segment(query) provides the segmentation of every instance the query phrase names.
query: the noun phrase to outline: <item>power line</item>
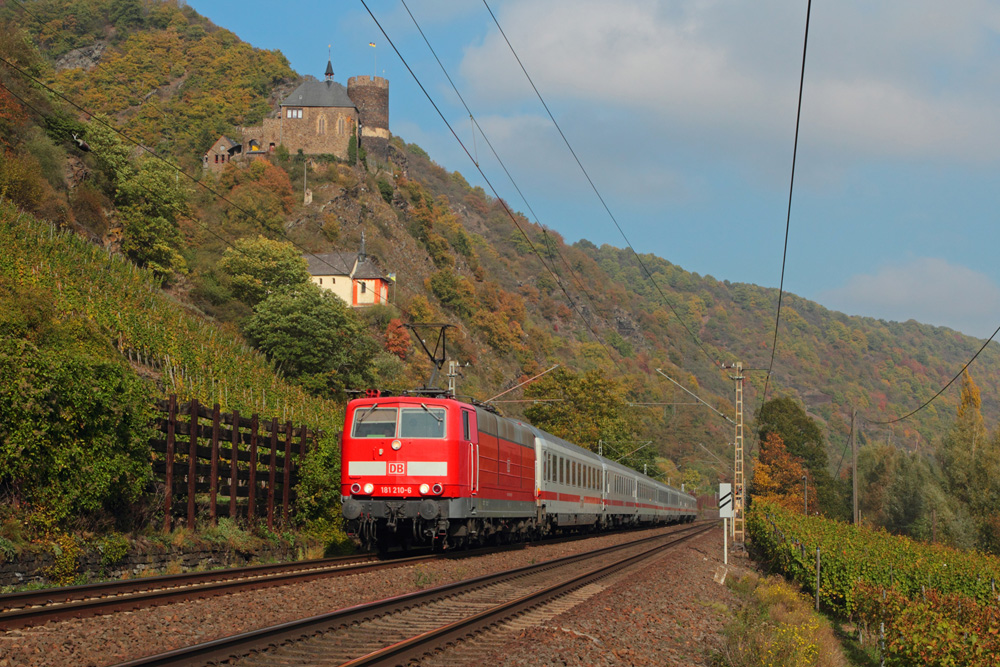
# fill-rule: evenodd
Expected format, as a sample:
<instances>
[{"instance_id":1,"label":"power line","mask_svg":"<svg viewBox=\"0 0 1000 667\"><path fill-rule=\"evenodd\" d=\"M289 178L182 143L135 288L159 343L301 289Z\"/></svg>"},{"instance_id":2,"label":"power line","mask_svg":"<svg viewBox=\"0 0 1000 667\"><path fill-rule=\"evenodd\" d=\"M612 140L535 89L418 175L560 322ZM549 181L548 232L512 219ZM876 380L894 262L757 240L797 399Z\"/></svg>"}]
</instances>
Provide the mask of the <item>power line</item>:
<instances>
[{"instance_id":1,"label":"power line","mask_svg":"<svg viewBox=\"0 0 1000 667\"><path fill-rule=\"evenodd\" d=\"M872 420L862 416L862 419L868 423L875 425L890 425L907 419L928 406L953 384L979 356L990 342L1000 333L1000 328L999 326L967 363L965 363L960 371L950 380L933 396L918 407L905 415L894 419L881 421L879 420Z\"/></svg>"},{"instance_id":2,"label":"power line","mask_svg":"<svg viewBox=\"0 0 1000 667\"><path fill-rule=\"evenodd\" d=\"M29 73L15 65L1 55L0 61L26 78L50 92L83 113L87 114L92 119L125 139L155 159L166 165L195 184L249 217L259 223L266 229L270 229L266 223L254 213L236 203L152 150L125 133L38 79ZM344 270L350 275L350 270L338 255L343 264L339 269L321 257L308 251L289 237L282 229L271 229L281 236L304 254L313 257L319 262L333 269ZM208 229L205 225L198 223L204 229ZM232 247L231 243L225 242Z\"/></svg>"},{"instance_id":3,"label":"power line","mask_svg":"<svg viewBox=\"0 0 1000 667\"><path fill-rule=\"evenodd\" d=\"M543 233L548 240L548 230L538 222L539 218L533 209L504 162L500 157L489 138L481 126L442 62L420 25L405 1L401 0L402 4L406 10L415 26L468 114L474 127L473 138L474 140L476 128L483 137L492 153L537 224L542 227ZM570 273L578 289L584 293L597 312L597 307L595 301L557 247L553 246L557 255ZM478 159L472 159L478 169L479 163ZM560 279L556 275L557 283ZM550 246L547 241L546 247Z\"/></svg>"},{"instance_id":4,"label":"power line","mask_svg":"<svg viewBox=\"0 0 1000 667\"><path fill-rule=\"evenodd\" d=\"M366 0L360 1L410 74L419 87L477 170L517 229L525 239L532 251L538 258L547 271L553 276L562 291L583 321L585 325L597 341L605 350L609 358L624 377L624 372L619 363L613 357L607 345L596 333L591 325L579 310L554 271L545 260L523 228L491 182L431 96L369 7Z\"/></svg>"},{"instance_id":5,"label":"power line","mask_svg":"<svg viewBox=\"0 0 1000 667\"><path fill-rule=\"evenodd\" d=\"M811 9L811 0L808 0L805 25L799 89L792 163L783 250L781 274L773 340L772 345L772 352L768 368L762 400L762 404L766 402L768 389L776 352L782 302L783 288L786 264L791 212L794 187L794 179L797 156L797 148L799 136L808 40L809 24Z\"/></svg>"},{"instance_id":6,"label":"power line","mask_svg":"<svg viewBox=\"0 0 1000 667\"><path fill-rule=\"evenodd\" d=\"M843 450L842 455L836 474L834 475L834 479L838 478L844 459L846 455L846 450L852 441L852 439L854 436L854 422L852 419L851 429Z\"/></svg>"},{"instance_id":7,"label":"power line","mask_svg":"<svg viewBox=\"0 0 1000 667\"><path fill-rule=\"evenodd\" d=\"M573 157L628 247L634 257L642 269L647 279L654 287L663 301L670 309L701 350L717 367L720 363L715 356L709 353L704 344L696 334L691 330L654 280L651 273L637 253L587 171L583 165L527 71L513 46L500 25L497 18L486 0L482 0L497 27L540 101Z\"/></svg>"},{"instance_id":8,"label":"power line","mask_svg":"<svg viewBox=\"0 0 1000 667\"><path fill-rule=\"evenodd\" d=\"M247 257L245 252L236 247L226 239L196 219L188 215L175 207L175 212L182 218L193 222L199 226L205 231L224 243L234 250ZM23 104L44 118L46 114L42 112L0 81L0 86L16 98ZM154 192L140 182L135 183L150 195L157 196Z\"/></svg>"},{"instance_id":9,"label":"power line","mask_svg":"<svg viewBox=\"0 0 1000 667\"><path fill-rule=\"evenodd\" d=\"M118 82L125 86L132 92L134 99L139 100L137 107L142 108L146 100L150 98L152 92L144 97L137 91L126 81L124 81L118 76L102 66L98 59L90 58L91 61L95 67L103 71L116 78ZM45 27L45 21L37 14L27 8L21 0L12 0L22 11L35 19L41 27ZM163 118L167 118L166 113L154 105L150 107L157 111Z\"/></svg>"}]
</instances>

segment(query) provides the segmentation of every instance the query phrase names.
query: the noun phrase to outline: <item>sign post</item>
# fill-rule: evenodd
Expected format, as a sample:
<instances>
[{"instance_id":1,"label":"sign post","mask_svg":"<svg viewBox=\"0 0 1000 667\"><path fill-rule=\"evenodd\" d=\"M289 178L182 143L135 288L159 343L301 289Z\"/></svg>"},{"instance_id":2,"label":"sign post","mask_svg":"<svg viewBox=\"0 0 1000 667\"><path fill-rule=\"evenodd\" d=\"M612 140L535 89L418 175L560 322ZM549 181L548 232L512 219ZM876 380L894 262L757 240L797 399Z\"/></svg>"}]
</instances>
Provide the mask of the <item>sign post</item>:
<instances>
[{"instance_id":1,"label":"sign post","mask_svg":"<svg viewBox=\"0 0 1000 667\"><path fill-rule=\"evenodd\" d=\"M728 565L728 520L734 518L733 503L732 485L728 483L720 483L719 488L719 516L724 519L724 564Z\"/></svg>"}]
</instances>

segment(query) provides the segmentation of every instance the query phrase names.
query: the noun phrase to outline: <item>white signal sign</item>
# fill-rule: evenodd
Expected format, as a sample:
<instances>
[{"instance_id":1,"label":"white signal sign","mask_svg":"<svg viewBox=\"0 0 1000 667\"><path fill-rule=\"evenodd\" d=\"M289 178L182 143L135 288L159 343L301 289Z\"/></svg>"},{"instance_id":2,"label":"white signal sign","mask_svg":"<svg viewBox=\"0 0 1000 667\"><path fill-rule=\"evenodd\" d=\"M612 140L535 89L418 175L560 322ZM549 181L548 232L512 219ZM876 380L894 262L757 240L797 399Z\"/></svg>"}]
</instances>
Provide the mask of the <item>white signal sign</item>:
<instances>
[{"instance_id":1,"label":"white signal sign","mask_svg":"<svg viewBox=\"0 0 1000 667\"><path fill-rule=\"evenodd\" d=\"M720 483L719 488L719 514L720 518L733 518L733 502L732 485L728 483Z\"/></svg>"}]
</instances>

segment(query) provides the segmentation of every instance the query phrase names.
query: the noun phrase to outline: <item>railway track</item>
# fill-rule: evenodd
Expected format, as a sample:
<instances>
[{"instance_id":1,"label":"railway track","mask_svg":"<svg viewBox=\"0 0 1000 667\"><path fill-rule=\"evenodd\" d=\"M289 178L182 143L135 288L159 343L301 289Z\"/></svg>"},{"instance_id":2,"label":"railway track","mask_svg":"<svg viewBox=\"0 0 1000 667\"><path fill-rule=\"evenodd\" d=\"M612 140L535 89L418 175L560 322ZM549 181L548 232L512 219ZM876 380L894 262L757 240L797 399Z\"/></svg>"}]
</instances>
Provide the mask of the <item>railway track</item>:
<instances>
[{"instance_id":1,"label":"railway track","mask_svg":"<svg viewBox=\"0 0 1000 667\"><path fill-rule=\"evenodd\" d=\"M714 527L715 522L684 527L668 533L602 549L387 599L161 654L124 663L117 667L200 665L225 660L232 664L248 667L300 664L360 666L412 664L425 656L520 615L553 616L561 610L557 605L575 604L572 597L589 595L601 588L600 580ZM438 654L435 665L449 662Z\"/></svg>"},{"instance_id":2,"label":"railway track","mask_svg":"<svg viewBox=\"0 0 1000 667\"><path fill-rule=\"evenodd\" d=\"M49 621L98 615L180 601L227 594L244 590L283 585L325 577L340 576L384 568L394 568L440 557L433 554L380 561L371 555L355 555L282 564L265 565L162 576L13 593L0 595L0 629L4 630L31 626Z\"/></svg>"}]
</instances>

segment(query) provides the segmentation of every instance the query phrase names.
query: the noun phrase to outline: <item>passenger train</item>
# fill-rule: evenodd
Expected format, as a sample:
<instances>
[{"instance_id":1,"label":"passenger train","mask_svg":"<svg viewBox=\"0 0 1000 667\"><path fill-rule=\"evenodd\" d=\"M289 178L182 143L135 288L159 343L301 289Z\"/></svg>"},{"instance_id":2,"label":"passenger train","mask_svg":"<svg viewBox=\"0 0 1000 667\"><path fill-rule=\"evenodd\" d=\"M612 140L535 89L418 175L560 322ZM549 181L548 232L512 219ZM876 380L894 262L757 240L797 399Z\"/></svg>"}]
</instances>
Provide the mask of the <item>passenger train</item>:
<instances>
[{"instance_id":1,"label":"passenger train","mask_svg":"<svg viewBox=\"0 0 1000 667\"><path fill-rule=\"evenodd\" d=\"M415 396L370 396L348 402L342 439L342 512L348 532L368 548L430 546L439 549L527 540L569 530L608 530L648 524L690 522L696 517L696 499L692 496L518 420L502 417L486 408L449 397Z\"/></svg>"}]
</instances>

